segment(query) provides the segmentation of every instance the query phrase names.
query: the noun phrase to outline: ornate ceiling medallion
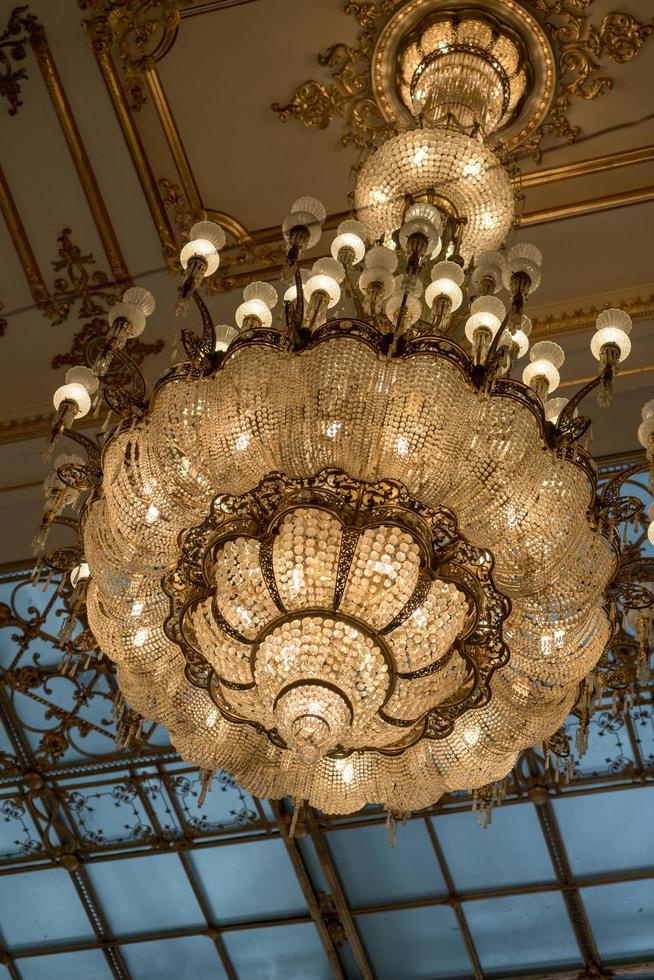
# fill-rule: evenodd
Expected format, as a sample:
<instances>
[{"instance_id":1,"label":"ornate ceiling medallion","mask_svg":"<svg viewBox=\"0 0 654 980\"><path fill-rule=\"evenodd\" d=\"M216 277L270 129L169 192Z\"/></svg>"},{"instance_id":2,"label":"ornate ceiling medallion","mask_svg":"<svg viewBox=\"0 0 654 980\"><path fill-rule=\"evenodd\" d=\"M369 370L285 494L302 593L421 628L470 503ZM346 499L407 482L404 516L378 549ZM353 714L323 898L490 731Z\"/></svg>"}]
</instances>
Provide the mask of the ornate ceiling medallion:
<instances>
[{"instance_id":1,"label":"ornate ceiling medallion","mask_svg":"<svg viewBox=\"0 0 654 980\"><path fill-rule=\"evenodd\" d=\"M377 145L390 134L411 124L412 106L407 107L397 81L396 64L404 42L421 23L428 29L430 17L458 20L468 15L500 25L500 32L517 41L531 67L531 82L512 119L505 120L500 131L488 138L501 143L511 154L540 156L543 137L552 136L574 142L581 130L568 118L575 99L593 100L613 87L613 80L604 70L607 61L623 64L633 59L654 32L654 23L643 23L629 13L613 10L594 23L590 10L595 0L556 0L471 0L381 0L375 3L345 3L345 12L356 17L360 30L355 44L335 43L317 55L318 64L331 73L330 81L309 79L300 84L287 104L273 103L272 108L283 122L292 117L311 127L326 128L337 118L344 119L345 129L341 142L369 148Z\"/></svg>"},{"instance_id":2,"label":"ornate ceiling medallion","mask_svg":"<svg viewBox=\"0 0 654 980\"><path fill-rule=\"evenodd\" d=\"M458 116L459 123L466 129L478 124L491 142L500 141L507 152L527 140L542 122L551 104L555 86L554 56L546 34L536 19L515 0L507 0L500 5L493 0L475 0L471 3L448 0L410 0L398 8L381 30L372 53L371 68L373 91L384 121L402 130L419 120L425 125L433 126L446 121L447 114ZM457 77L457 99L441 91L453 76ZM439 115L434 115L434 106L439 106ZM429 91L436 84L438 91Z\"/></svg>"}]
</instances>

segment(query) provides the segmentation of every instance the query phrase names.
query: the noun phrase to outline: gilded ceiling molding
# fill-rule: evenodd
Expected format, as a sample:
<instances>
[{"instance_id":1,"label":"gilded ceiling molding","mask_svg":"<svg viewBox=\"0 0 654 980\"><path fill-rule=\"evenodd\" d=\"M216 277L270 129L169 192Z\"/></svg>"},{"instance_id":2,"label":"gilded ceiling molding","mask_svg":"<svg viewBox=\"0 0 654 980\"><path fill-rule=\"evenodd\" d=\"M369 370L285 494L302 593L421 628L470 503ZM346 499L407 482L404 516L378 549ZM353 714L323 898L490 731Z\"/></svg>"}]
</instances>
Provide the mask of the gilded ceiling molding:
<instances>
[{"instance_id":1,"label":"gilded ceiling molding","mask_svg":"<svg viewBox=\"0 0 654 980\"><path fill-rule=\"evenodd\" d=\"M174 233L158 188L117 69L111 54L112 33L108 20L102 17L95 17L86 22L88 40L101 73L125 140L161 243L164 258L171 271L175 271L178 254L178 249Z\"/></svg>"},{"instance_id":2,"label":"gilded ceiling molding","mask_svg":"<svg viewBox=\"0 0 654 980\"><path fill-rule=\"evenodd\" d=\"M40 24L33 24L29 33L30 43L46 86L90 209L114 278L129 285L131 280L116 234L89 158L47 40L46 32Z\"/></svg>"},{"instance_id":3,"label":"gilded ceiling molding","mask_svg":"<svg viewBox=\"0 0 654 980\"><path fill-rule=\"evenodd\" d=\"M630 14L619 11L608 12L598 23L590 22L587 10L595 0L523 0L523 6L538 16L556 52L557 86L553 103L543 122L522 145L521 155L530 154L540 161L542 140L546 135L561 138L572 144L577 138L581 129L569 122L568 113L575 97L591 101L612 87L614 79L601 73L605 61L624 64L637 55L645 41L654 34L654 21L643 23ZM389 127L380 110L372 78L372 54L383 25L390 15L402 6L403 0L380 0L376 3L361 3L345 0L344 12L355 17L361 30L354 46L338 42L317 55L318 64L331 72L331 83L310 79L299 85L287 103L274 102L271 107L283 123L293 116L308 127L326 129L336 117L344 119L345 129L340 142L361 147L374 146L388 134Z\"/></svg>"},{"instance_id":4,"label":"gilded ceiling molding","mask_svg":"<svg viewBox=\"0 0 654 980\"><path fill-rule=\"evenodd\" d=\"M126 76L130 107L137 112L148 100L145 73L171 49L177 35L181 19L180 9L192 4L195 0L79 0L79 7L93 16L86 22L87 30L94 35L101 31L108 35L109 43L116 46Z\"/></svg>"},{"instance_id":5,"label":"gilded ceiling molding","mask_svg":"<svg viewBox=\"0 0 654 980\"><path fill-rule=\"evenodd\" d=\"M0 166L0 209L15 247L33 298L38 308L50 319L54 319L57 314L56 308L53 304L46 284L41 272L19 213L3 171Z\"/></svg>"},{"instance_id":6,"label":"gilded ceiling molding","mask_svg":"<svg viewBox=\"0 0 654 980\"><path fill-rule=\"evenodd\" d=\"M21 83L28 79L27 70L22 67L16 67L15 64L24 60L27 52L27 46L30 40L31 33L38 24L37 18L32 14L27 14L28 5L16 6L11 12L6 28L0 34L0 97L7 99L9 103L8 115L16 115L19 108L23 104L21 96Z\"/></svg>"},{"instance_id":7,"label":"gilded ceiling molding","mask_svg":"<svg viewBox=\"0 0 654 980\"><path fill-rule=\"evenodd\" d=\"M654 292L640 296L621 299L617 301L606 302L584 308L580 308L532 317L533 337L546 337L595 329L595 320L599 313L610 305L616 306L628 313L632 319L641 319L654 317Z\"/></svg>"},{"instance_id":8,"label":"gilded ceiling molding","mask_svg":"<svg viewBox=\"0 0 654 980\"><path fill-rule=\"evenodd\" d=\"M124 258L108 212L50 49L45 30L34 15L24 13L28 7L14 8L7 31L1 37L13 34L13 41L0 41L0 71L4 69L5 74L0 76L0 94L7 96L12 104L9 113L15 115L17 110L16 73L7 73L9 64L1 46L12 44L11 50L14 58L25 58L28 44L34 53L97 228L114 277L128 285L131 281ZM5 214L9 228L17 248L36 301L41 305L42 284L38 282L39 275L33 255L20 255L26 235L18 217ZM4 187L0 192L5 199L12 197L4 180ZM3 211L15 211L15 205L7 204ZM23 69L21 78L26 77Z\"/></svg>"},{"instance_id":9,"label":"gilded ceiling molding","mask_svg":"<svg viewBox=\"0 0 654 980\"><path fill-rule=\"evenodd\" d=\"M178 184L165 178L160 178L158 184L162 191L162 199L169 211L181 236L186 236L194 223L206 219L214 221L223 226L235 240L234 244L222 249L220 267L218 271L205 279L203 284L209 293L227 292L237 287L240 282L238 273L247 274L244 270L255 265L279 268L285 259L286 247L280 237L277 229L272 230L272 234L268 233L268 241L256 241L257 232L252 235L238 223L243 230L241 234L237 234L231 228L227 228L224 220L227 216L222 212L190 206L184 193Z\"/></svg>"}]
</instances>

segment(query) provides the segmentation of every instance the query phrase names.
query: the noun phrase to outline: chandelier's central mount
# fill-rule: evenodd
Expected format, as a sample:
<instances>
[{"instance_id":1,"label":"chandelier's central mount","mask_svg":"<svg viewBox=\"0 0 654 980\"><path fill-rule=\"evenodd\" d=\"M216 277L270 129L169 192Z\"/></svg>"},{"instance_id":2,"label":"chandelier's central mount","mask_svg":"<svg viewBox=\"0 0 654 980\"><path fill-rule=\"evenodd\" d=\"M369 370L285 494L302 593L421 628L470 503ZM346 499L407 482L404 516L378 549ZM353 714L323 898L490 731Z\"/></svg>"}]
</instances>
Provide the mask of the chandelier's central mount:
<instances>
[{"instance_id":1,"label":"chandelier's central mount","mask_svg":"<svg viewBox=\"0 0 654 980\"><path fill-rule=\"evenodd\" d=\"M431 203L446 202L446 210L457 217L456 247L466 261L483 251L499 249L510 231L515 217L515 186L504 165L505 153L524 141L541 121L550 104L554 88L553 55L540 25L517 3L507 0L498 16L485 0L480 0L471 6L439 0L412 0L400 7L383 28L373 55L373 90L383 115L400 133L384 142L364 163L358 175L355 192L356 208L372 239L387 239L401 226L408 205L418 201Z\"/></svg>"},{"instance_id":2,"label":"chandelier's central mount","mask_svg":"<svg viewBox=\"0 0 654 980\"><path fill-rule=\"evenodd\" d=\"M509 150L524 142L541 123L551 104L555 84L554 57L548 38L538 21L516 0L505 0L499 5L493 0L408 0L386 23L376 43L372 61L372 78L374 94L385 120L401 129L419 124L429 127L454 124L468 133L479 131L493 142L499 141Z\"/></svg>"},{"instance_id":3,"label":"chandelier's central mount","mask_svg":"<svg viewBox=\"0 0 654 980\"><path fill-rule=\"evenodd\" d=\"M491 583L492 557L463 540L450 510L423 506L392 480L370 485L336 470L323 470L314 477L294 480L272 473L257 489L239 497L220 498L198 533L205 544L198 553L196 534L191 534L170 588L174 608L169 628L190 663L196 684L207 689L226 719L262 727L272 743L292 750L308 765L328 754L339 756L363 749L398 755L423 738L441 738L450 733L455 719L491 696L487 685L494 670L508 659L500 633L510 605ZM175 610L175 598L182 578L189 582L189 555L201 556L203 586Z\"/></svg>"},{"instance_id":4,"label":"chandelier's central mount","mask_svg":"<svg viewBox=\"0 0 654 980\"><path fill-rule=\"evenodd\" d=\"M474 12L459 14L446 13L437 15L420 24L416 32L405 40L398 57L399 76L397 82L402 100L416 120L430 126L446 124L452 119L461 129L491 133L510 120L526 90L528 65L524 46L518 35L512 35L493 18Z\"/></svg>"}]
</instances>

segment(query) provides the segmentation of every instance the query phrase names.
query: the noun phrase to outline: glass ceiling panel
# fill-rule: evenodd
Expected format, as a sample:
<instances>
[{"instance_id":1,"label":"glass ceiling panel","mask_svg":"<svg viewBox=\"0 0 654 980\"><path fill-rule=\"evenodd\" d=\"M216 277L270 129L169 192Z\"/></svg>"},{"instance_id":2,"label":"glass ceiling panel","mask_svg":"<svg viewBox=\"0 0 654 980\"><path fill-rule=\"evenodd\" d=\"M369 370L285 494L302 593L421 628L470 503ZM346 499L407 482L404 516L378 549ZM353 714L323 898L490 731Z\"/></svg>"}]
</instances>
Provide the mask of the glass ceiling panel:
<instances>
[{"instance_id":1,"label":"glass ceiling panel","mask_svg":"<svg viewBox=\"0 0 654 980\"><path fill-rule=\"evenodd\" d=\"M190 926L205 926L205 921L177 854L163 854L124 860L108 861L94 864L87 869L93 886L104 909L111 928L117 936L127 936L143 932Z\"/></svg>"},{"instance_id":2,"label":"glass ceiling panel","mask_svg":"<svg viewBox=\"0 0 654 980\"><path fill-rule=\"evenodd\" d=\"M397 828L397 846L389 847L388 833L383 824L331 832L327 836L327 842L350 904L355 907L445 894L447 889L424 823L418 819Z\"/></svg>"},{"instance_id":3,"label":"glass ceiling panel","mask_svg":"<svg viewBox=\"0 0 654 980\"><path fill-rule=\"evenodd\" d=\"M651 832L654 813L654 786L602 794L600 812L596 796L577 796L558 799L553 804L573 873L581 875L590 875L608 871L634 869L654 864L654 837ZM651 843L649 848L643 847L649 836Z\"/></svg>"},{"instance_id":4,"label":"glass ceiling panel","mask_svg":"<svg viewBox=\"0 0 654 980\"><path fill-rule=\"evenodd\" d=\"M152 826L144 805L140 799L133 784L124 782L118 782L107 785L91 786L66 792L64 797L82 841L99 844L106 844L128 839L134 842L146 839L154 834Z\"/></svg>"},{"instance_id":5,"label":"glass ceiling panel","mask_svg":"<svg viewBox=\"0 0 654 980\"><path fill-rule=\"evenodd\" d=\"M208 938L201 936L195 936L139 943L127 944L121 947L121 953L127 967L133 978L152 978L158 980L212 980L222 980L227 976L214 943Z\"/></svg>"},{"instance_id":6,"label":"glass ceiling panel","mask_svg":"<svg viewBox=\"0 0 654 980\"><path fill-rule=\"evenodd\" d=\"M624 961L635 957L650 958L654 955L654 880L625 882L583 889L581 893L588 917L596 939L600 956L616 961ZM650 830L648 854L643 854L644 864L653 859Z\"/></svg>"},{"instance_id":7,"label":"glass ceiling panel","mask_svg":"<svg viewBox=\"0 0 654 980\"><path fill-rule=\"evenodd\" d=\"M585 777L609 774L627 773L633 769L635 760L630 744L623 716L614 716L609 710L597 712L590 720L587 751L581 759L576 759L574 769L575 775ZM564 727L572 745L574 746L578 721L576 717L570 715Z\"/></svg>"},{"instance_id":8,"label":"glass ceiling panel","mask_svg":"<svg viewBox=\"0 0 654 980\"><path fill-rule=\"evenodd\" d=\"M644 768L650 771L654 771L654 703L637 705L631 711L635 737L638 745Z\"/></svg>"},{"instance_id":9,"label":"glass ceiling panel","mask_svg":"<svg viewBox=\"0 0 654 980\"><path fill-rule=\"evenodd\" d=\"M235 922L251 919L299 915L307 912L306 903L283 842L279 839L262 839L252 843L221 846L197 852L191 858L196 875L208 900L214 917L218 923Z\"/></svg>"},{"instance_id":10,"label":"glass ceiling panel","mask_svg":"<svg viewBox=\"0 0 654 980\"><path fill-rule=\"evenodd\" d=\"M272 927L225 933L223 937L224 946L240 980L298 980L332 980L332 973L316 929L311 923Z\"/></svg>"},{"instance_id":11,"label":"glass ceiling panel","mask_svg":"<svg viewBox=\"0 0 654 980\"><path fill-rule=\"evenodd\" d=\"M8 949L22 949L47 944L93 939L94 934L74 886L67 872L59 868L50 868L46 870L0 876L0 931Z\"/></svg>"},{"instance_id":12,"label":"glass ceiling panel","mask_svg":"<svg viewBox=\"0 0 654 980\"><path fill-rule=\"evenodd\" d=\"M485 829L478 826L476 814L468 812L443 815L432 819L456 888L463 892L482 888L497 887L552 881L555 876L536 813L532 806L515 805L495 807L491 825Z\"/></svg>"},{"instance_id":13,"label":"glass ceiling panel","mask_svg":"<svg viewBox=\"0 0 654 980\"><path fill-rule=\"evenodd\" d=\"M466 902L464 906L465 915L483 969L490 971L508 971L515 972L555 966L573 966L580 962L579 949L575 940L562 896L557 892L545 892Z\"/></svg>"},{"instance_id":14,"label":"glass ceiling panel","mask_svg":"<svg viewBox=\"0 0 654 980\"><path fill-rule=\"evenodd\" d=\"M244 792L232 777L224 771L217 771L211 782L211 788L206 794L203 806L199 809L198 802L201 792L201 783L197 771L170 778L170 791L174 794L186 824L196 831L205 831L209 833L230 828L241 828L245 831L254 824L261 820L253 799L250 794Z\"/></svg>"},{"instance_id":15,"label":"glass ceiling panel","mask_svg":"<svg viewBox=\"0 0 654 980\"><path fill-rule=\"evenodd\" d=\"M111 980L112 974L103 953L99 950L86 950L80 951L22 959L18 961L21 980Z\"/></svg>"},{"instance_id":16,"label":"glass ceiling panel","mask_svg":"<svg viewBox=\"0 0 654 980\"><path fill-rule=\"evenodd\" d=\"M422 908L400 910L357 917L356 924L370 958L378 980L430 980L441 977L473 976L472 965L458 927L454 911L449 906L433 906Z\"/></svg>"},{"instance_id":17,"label":"glass ceiling panel","mask_svg":"<svg viewBox=\"0 0 654 980\"><path fill-rule=\"evenodd\" d=\"M35 856L43 853L43 848L37 831L23 799L19 796L0 800L0 860L4 858L31 855Z\"/></svg>"}]
</instances>

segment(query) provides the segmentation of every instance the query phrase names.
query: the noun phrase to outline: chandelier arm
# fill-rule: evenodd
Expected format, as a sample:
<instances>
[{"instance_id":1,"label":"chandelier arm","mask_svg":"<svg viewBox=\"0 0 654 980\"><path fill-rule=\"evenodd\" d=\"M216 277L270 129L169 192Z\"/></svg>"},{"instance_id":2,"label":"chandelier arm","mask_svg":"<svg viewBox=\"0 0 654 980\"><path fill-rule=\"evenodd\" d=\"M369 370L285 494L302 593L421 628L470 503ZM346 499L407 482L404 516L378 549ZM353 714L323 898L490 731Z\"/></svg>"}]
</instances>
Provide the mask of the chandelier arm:
<instances>
[{"instance_id":1,"label":"chandelier arm","mask_svg":"<svg viewBox=\"0 0 654 980\"><path fill-rule=\"evenodd\" d=\"M361 319L365 316L363 305L358 291L354 289L354 284L351 277L351 264L349 263L345 265L345 274L344 281L346 292L350 298L352 300L357 318Z\"/></svg>"},{"instance_id":2,"label":"chandelier arm","mask_svg":"<svg viewBox=\"0 0 654 980\"><path fill-rule=\"evenodd\" d=\"M101 473L101 450L96 442L82 433L67 427L62 427L60 435L75 442L79 445L86 451L88 464L94 468L97 468Z\"/></svg>"},{"instance_id":3,"label":"chandelier arm","mask_svg":"<svg viewBox=\"0 0 654 980\"><path fill-rule=\"evenodd\" d=\"M511 308L506 314L495 334L492 340L486 355L485 364L485 377L492 383L501 361L499 344L506 328L515 313Z\"/></svg>"},{"instance_id":4,"label":"chandelier arm","mask_svg":"<svg viewBox=\"0 0 654 980\"><path fill-rule=\"evenodd\" d=\"M181 331L182 344L187 355L195 367L199 369L205 368L210 370L216 348L216 334L214 322L197 288L193 290L192 297L201 315L203 330L201 338L193 330L185 329Z\"/></svg>"},{"instance_id":5,"label":"chandelier arm","mask_svg":"<svg viewBox=\"0 0 654 980\"><path fill-rule=\"evenodd\" d=\"M588 428L591 420L584 417L574 419L574 412L585 397L604 381L610 381L614 373L611 365L607 364L598 376L575 393L561 413L557 422L554 433L556 445L560 446L578 439Z\"/></svg>"},{"instance_id":6,"label":"chandelier arm","mask_svg":"<svg viewBox=\"0 0 654 980\"><path fill-rule=\"evenodd\" d=\"M647 460L643 460L614 475L604 486L600 495L600 501L603 507L609 505L620 498L623 484L639 473L648 471L649 467Z\"/></svg>"},{"instance_id":7,"label":"chandelier arm","mask_svg":"<svg viewBox=\"0 0 654 980\"><path fill-rule=\"evenodd\" d=\"M302 329L304 318L304 290L299 263L296 261L294 265L294 273L296 293L296 297L293 306L293 325L295 335L299 336Z\"/></svg>"},{"instance_id":8,"label":"chandelier arm","mask_svg":"<svg viewBox=\"0 0 654 980\"><path fill-rule=\"evenodd\" d=\"M146 385L142 374L133 360L122 349L115 349L114 356L126 369L129 376L129 381L128 385L118 384L111 385L103 379L103 396L110 410L120 414L124 413L129 409L136 410L140 413L147 410Z\"/></svg>"}]
</instances>

